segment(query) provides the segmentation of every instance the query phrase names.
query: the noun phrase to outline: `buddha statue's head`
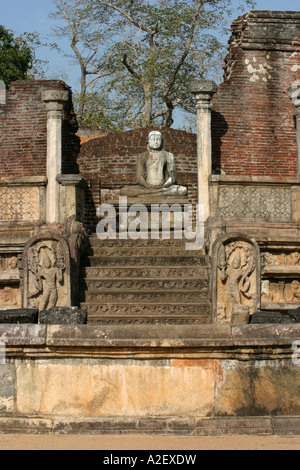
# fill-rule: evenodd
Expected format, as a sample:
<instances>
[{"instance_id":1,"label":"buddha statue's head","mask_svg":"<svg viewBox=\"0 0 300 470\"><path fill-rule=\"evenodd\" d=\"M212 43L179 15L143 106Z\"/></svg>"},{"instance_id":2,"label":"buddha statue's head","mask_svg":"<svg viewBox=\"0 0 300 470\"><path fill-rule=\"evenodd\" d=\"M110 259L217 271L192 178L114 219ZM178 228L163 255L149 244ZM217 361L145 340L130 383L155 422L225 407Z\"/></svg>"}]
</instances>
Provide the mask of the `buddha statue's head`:
<instances>
[{"instance_id":1,"label":"buddha statue's head","mask_svg":"<svg viewBox=\"0 0 300 470\"><path fill-rule=\"evenodd\" d=\"M153 150L160 150L162 147L163 142L163 138L162 134L158 131L153 131L149 133L148 140L149 148Z\"/></svg>"}]
</instances>

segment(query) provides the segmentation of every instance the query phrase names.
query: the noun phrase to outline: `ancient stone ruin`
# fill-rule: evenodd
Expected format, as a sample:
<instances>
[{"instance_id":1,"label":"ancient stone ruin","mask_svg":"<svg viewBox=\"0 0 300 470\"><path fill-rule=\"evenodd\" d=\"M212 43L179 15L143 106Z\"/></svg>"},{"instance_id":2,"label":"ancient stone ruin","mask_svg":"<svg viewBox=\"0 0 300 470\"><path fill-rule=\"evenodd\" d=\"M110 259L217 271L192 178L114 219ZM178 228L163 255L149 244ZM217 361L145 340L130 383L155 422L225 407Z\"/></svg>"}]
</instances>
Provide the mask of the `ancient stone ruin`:
<instances>
[{"instance_id":1,"label":"ancient stone ruin","mask_svg":"<svg viewBox=\"0 0 300 470\"><path fill-rule=\"evenodd\" d=\"M186 86L195 99L197 134L171 129L138 129L118 134L105 134L81 141L69 87L61 81L32 80L13 82L7 91L0 86L0 353L0 432L21 431L24 426L31 432L160 433L206 435L219 433L296 434L300 428L300 354L300 165L300 13L252 11L234 21L224 69L224 81L219 87L212 81L191 81Z\"/></svg>"}]
</instances>

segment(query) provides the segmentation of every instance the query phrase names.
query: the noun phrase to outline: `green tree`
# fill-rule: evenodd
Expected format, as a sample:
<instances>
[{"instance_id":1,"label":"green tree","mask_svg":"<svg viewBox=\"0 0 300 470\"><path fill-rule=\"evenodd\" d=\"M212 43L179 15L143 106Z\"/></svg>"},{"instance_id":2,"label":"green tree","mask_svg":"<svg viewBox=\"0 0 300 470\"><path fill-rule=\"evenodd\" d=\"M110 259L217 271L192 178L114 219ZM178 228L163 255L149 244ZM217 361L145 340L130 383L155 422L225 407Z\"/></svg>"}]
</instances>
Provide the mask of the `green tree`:
<instances>
[{"instance_id":1,"label":"green tree","mask_svg":"<svg viewBox=\"0 0 300 470\"><path fill-rule=\"evenodd\" d=\"M20 38L15 38L12 31L6 29L0 25L0 80L3 80L7 87L12 81L26 79L28 73L31 69L33 64L34 56L32 48L28 45L24 39Z\"/></svg>"},{"instance_id":2,"label":"green tree","mask_svg":"<svg viewBox=\"0 0 300 470\"><path fill-rule=\"evenodd\" d=\"M216 62L221 66L225 47L220 37L228 26L228 21L232 16L232 0L85 0L80 2L86 23L93 31L97 26L101 32L101 44L92 58L99 66L93 70L93 89L91 94L88 86L78 94L78 100L81 105L81 119L90 121L97 97L101 109L98 115L103 117L105 122L116 123L120 128L135 127L147 127L154 124L169 128L173 124L175 108L189 113L194 111L193 99L189 91L189 80L211 78ZM85 33L90 30L85 26L75 36L77 44L81 43L83 52L87 50L86 43L88 38L89 48L97 43ZM72 15L73 23L78 16L78 0L53 0L69 8L73 6ZM240 0L241 6L253 6L252 0ZM89 63L87 54L84 65Z\"/></svg>"}]
</instances>

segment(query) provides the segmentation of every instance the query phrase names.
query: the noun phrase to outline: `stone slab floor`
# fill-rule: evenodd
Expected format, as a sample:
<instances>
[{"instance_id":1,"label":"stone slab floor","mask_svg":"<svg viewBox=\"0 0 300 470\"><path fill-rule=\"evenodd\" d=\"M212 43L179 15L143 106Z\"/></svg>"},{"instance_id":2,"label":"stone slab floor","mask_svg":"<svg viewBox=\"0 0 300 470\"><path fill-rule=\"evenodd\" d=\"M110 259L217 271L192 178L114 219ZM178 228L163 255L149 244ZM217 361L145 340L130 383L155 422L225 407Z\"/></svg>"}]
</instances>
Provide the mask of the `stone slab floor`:
<instances>
[{"instance_id":1,"label":"stone slab floor","mask_svg":"<svg viewBox=\"0 0 300 470\"><path fill-rule=\"evenodd\" d=\"M250 436L202 437L151 436L140 435L128 436L119 436L75 435L59 436L37 435L8 435L0 434L0 450L106 450L170 450L174 451L183 450L286 450L300 450L300 436L291 437L271 436Z\"/></svg>"}]
</instances>

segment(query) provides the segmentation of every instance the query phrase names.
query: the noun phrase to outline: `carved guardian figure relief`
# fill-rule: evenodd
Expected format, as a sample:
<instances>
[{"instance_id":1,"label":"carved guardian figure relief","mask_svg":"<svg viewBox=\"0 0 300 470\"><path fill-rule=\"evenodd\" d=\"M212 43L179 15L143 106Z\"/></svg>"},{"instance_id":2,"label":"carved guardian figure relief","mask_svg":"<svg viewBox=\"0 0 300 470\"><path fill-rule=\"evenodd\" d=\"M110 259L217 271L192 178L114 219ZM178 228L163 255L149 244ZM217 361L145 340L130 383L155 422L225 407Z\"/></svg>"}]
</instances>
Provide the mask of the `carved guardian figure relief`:
<instances>
[{"instance_id":1,"label":"carved guardian figure relief","mask_svg":"<svg viewBox=\"0 0 300 470\"><path fill-rule=\"evenodd\" d=\"M70 305L70 268L69 251L67 243L62 236L52 234L53 236L49 235L29 240L24 251L24 290L23 301L24 307L31 308L36 308L42 311L58 306L65 306Z\"/></svg>"},{"instance_id":2,"label":"carved guardian figure relief","mask_svg":"<svg viewBox=\"0 0 300 470\"><path fill-rule=\"evenodd\" d=\"M45 310L49 308L55 307L60 293L60 297L63 297L64 275L65 266L64 261L64 257L58 244L58 243L48 241L46 242L42 242L31 248L29 252L29 265L31 281L29 284L30 290L28 293L29 303L29 307L39 308L39 310ZM59 289L61 285L63 289Z\"/></svg>"},{"instance_id":3,"label":"carved guardian figure relief","mask_svg":"<svg viewBox=\"0 0 300 470\"><path fill-rule=\"evenodd\" d=\"M213 303L214 309L213 316L214 321L220 323L248 323L251 315L255 313L259 306L259 280L260 276L259 259L259 250L254 240L248 239L241 234L227 234L219 238L214 245L213 274Z\"/></svg>"}]
</instances>

